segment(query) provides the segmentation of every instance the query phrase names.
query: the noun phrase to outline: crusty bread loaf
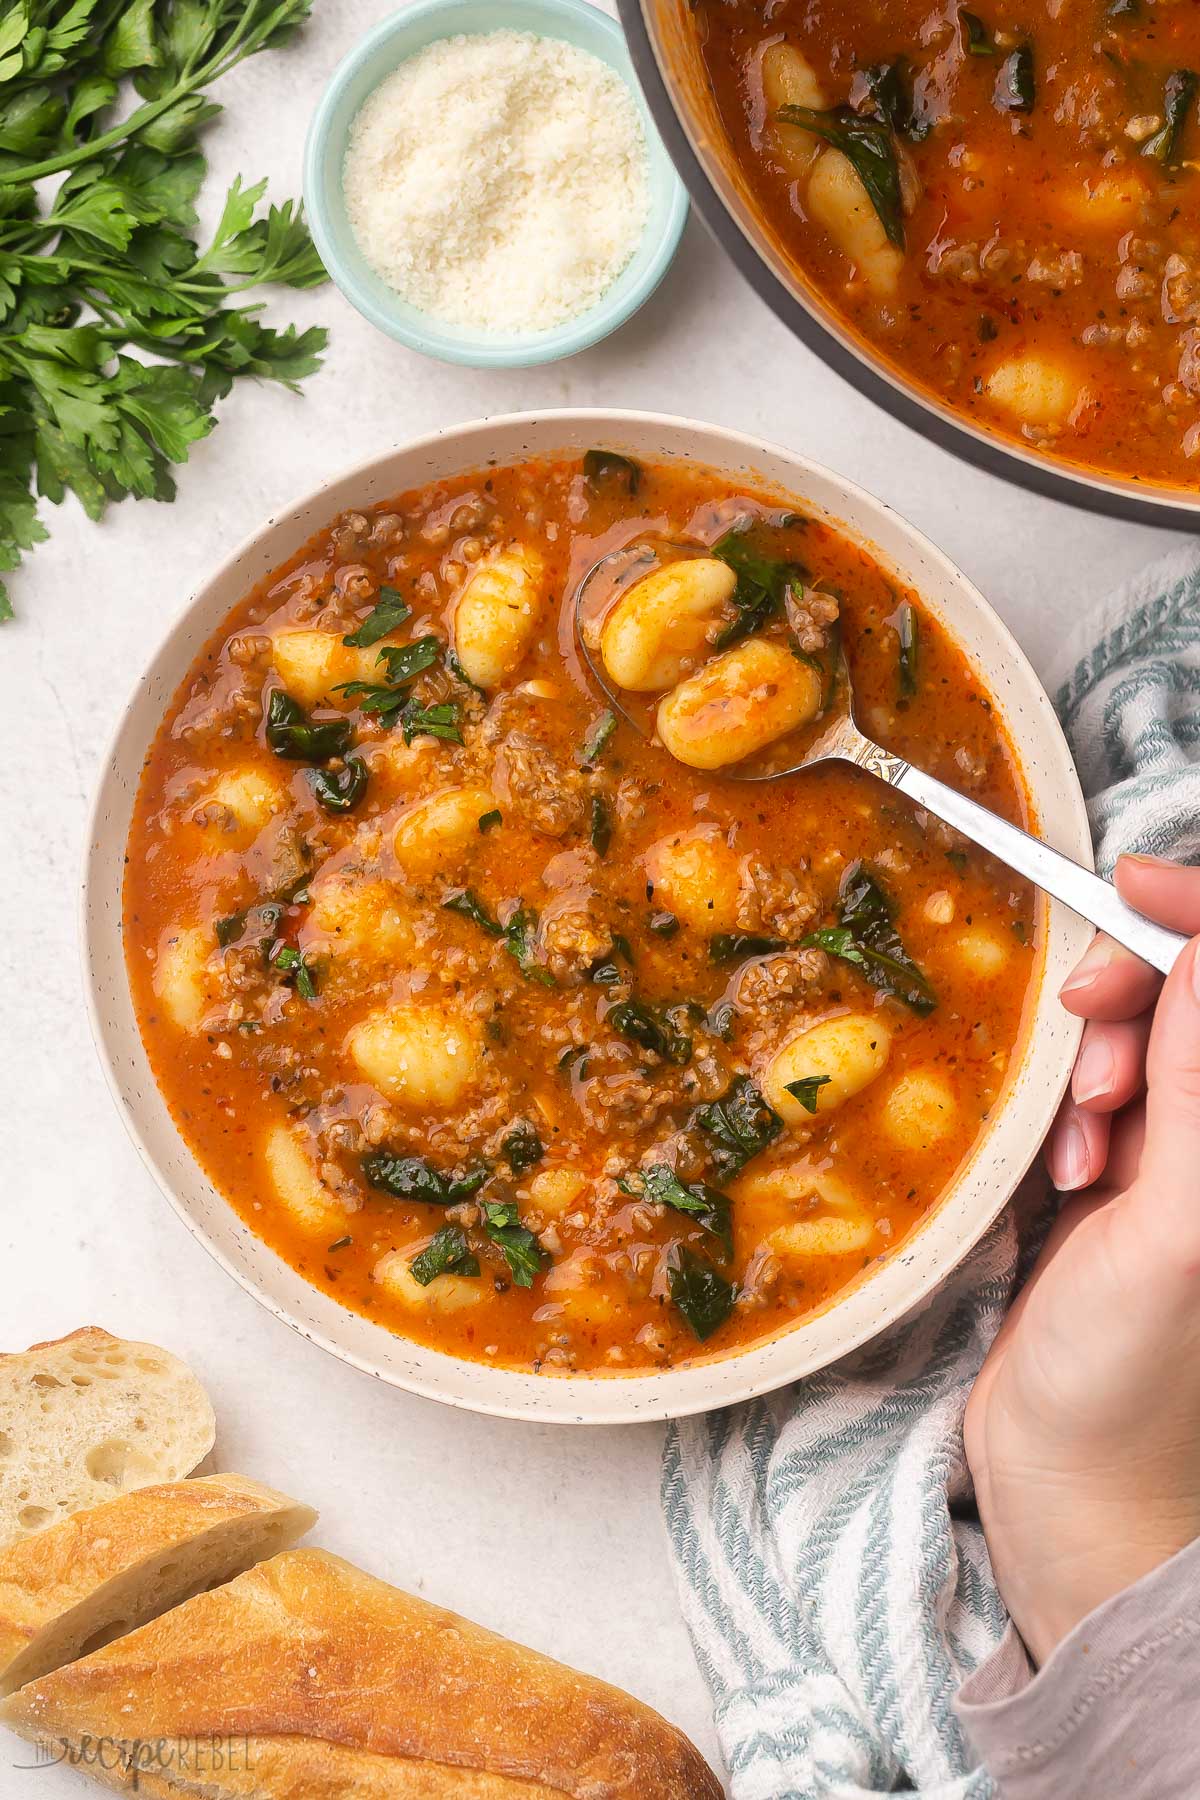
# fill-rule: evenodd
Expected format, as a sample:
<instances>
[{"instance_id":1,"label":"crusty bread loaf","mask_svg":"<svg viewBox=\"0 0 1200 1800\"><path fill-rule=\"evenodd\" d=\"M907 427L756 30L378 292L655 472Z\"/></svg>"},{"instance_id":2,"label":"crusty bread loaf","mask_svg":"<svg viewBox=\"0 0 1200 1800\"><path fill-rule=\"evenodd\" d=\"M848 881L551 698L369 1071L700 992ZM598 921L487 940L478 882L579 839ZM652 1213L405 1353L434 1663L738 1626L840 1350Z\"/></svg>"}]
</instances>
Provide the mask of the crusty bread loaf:
<instances>
[{"instance_id":1,"label":"crusty bread loaf","mask_svg":"<svg viewBox=\"0 0 1200 1800\"><path fill-rule=\"evenodd\" d=\"M266 1487L236 1475L216 1475L140 1489L74 1515L0 1550L0 1696L157 1617L168 1609L290 1547L315 1523L316 1512Z\"/></svg>"},{"instance_id":2,"label":"crusty bread loaf","mask_svg":"<svg viewBox=\"0 0 1200 1800\"><path fill-rule=\"evenodd\" d=\"M117 1493L185 1476L207 1455L215 1439L215 1419L208 1398L185 1364L157 1346L121 1340L96 1327L86 1327L58 1340L0 1356L0 1544L36 1531L70 1513L109 1500Z\"/></svg>"},{"instance_id":3,"label":"crusty bread loaf","mask_svg":"<svg viewBox=\"0 0 1200 1800\"><path fill-rule=\"evenodd\" d=\"M719 1800L720 1786L688 1739L646 1707L620 1692L393 1588L320 1550L286 1551L219 1589L202 1594L130 1635L20 1690L0 1704L0 1719L24 1736L77 1746L86 1738L139 1746L137 1771L91 1765L91 1773L117 1787L156 1797L202 1794L209 1800L488 1800ZM159 1767L145 1747L165 1746ZM215 1739L227 1750L218 1760L208 1753ZM179 1767L181 1740L191 1766Z\"/></svg>"}]
</instances>

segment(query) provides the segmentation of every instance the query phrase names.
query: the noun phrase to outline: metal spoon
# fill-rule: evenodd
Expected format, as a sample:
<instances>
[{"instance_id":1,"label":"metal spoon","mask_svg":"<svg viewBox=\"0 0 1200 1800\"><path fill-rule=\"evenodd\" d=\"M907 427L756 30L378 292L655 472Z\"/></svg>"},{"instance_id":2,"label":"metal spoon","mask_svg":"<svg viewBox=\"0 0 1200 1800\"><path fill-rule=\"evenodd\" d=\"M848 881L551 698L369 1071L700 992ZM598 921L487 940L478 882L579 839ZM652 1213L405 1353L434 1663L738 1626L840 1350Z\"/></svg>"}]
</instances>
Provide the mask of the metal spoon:
<instances>
[{"instance_id":1,"label":"metal spoon","mask_svg":"<svg viewBox=\"0 0 1200 1800\"><path fill-rule=\"evenodd\" d=\"M851 763L900 791L1163 973L1168 973L1188 939L1152 921L1126 904L1111 883L871 740L857 725L849 670L839 646L834 671L834 690L844 704L798 762L788 767L763 773L741 772L735 764L720 771L725 778L746 781L772 781L831 760ZM586 664L613 707L644 736L644 729L613 688L599 656L592 656L583 629L579 606L586 580L575 595L575 636Z\"/></svg>"}]
</instances>

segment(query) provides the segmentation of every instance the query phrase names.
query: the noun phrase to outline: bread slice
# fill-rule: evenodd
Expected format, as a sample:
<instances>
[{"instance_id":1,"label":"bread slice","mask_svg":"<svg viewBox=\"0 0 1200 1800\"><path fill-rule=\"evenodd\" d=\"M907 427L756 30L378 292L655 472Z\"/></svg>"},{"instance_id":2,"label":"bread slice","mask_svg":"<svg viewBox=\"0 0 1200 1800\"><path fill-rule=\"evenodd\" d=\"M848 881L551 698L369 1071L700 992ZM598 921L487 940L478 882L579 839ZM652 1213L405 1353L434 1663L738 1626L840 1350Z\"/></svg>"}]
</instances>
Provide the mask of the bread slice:
<instances>
[{"instance_id":1,"label":"bread slice","mask_svg":"<svg viewBox=\"0 0 1200 1800\"><path fill-rule=\"evenodd\" d=\"M122 1340L97 1327L86 1327L58 1340L0 1356L0 1545L35 1531L71 1513L109 1500L117 1493L179 1478L191 1472L213 1448L216 1422L207 1395L183 1362L153 1345Z\"/></svg>"},{"instance_id":2,"label":"bread slice","mask_svg":"<svg viewBox=\"0 0 1200 1800\"><path fill-rule=\"evenodd\" d=\"M158 1617L169 1608L291 1546L316 1522L316 1512L266 1487L236 1475L218 1475L140 1489L95 1506L0 1549L0 1696Z\"/></svg>"},{"instance_id":3,"label":"bread slice","mask_svg":"<svg viewBox=\"0 0 1200 1800\"><path fill-rule=\"evenodd\" d=\"M282 1554L0 1702L0 1719L22 1735L77 1749L85 1739L129 1747L126 1763L114 1752L88 1766L107 1785L160 1799L187 1794L217 1800L508 1800L720 1800L721 1787L682 1733L631 1697L387 1585L326 1552L301 1549ZM164 1759L146 1758L146 1747L162 1745Z\"/></svg>"}]
</instances>

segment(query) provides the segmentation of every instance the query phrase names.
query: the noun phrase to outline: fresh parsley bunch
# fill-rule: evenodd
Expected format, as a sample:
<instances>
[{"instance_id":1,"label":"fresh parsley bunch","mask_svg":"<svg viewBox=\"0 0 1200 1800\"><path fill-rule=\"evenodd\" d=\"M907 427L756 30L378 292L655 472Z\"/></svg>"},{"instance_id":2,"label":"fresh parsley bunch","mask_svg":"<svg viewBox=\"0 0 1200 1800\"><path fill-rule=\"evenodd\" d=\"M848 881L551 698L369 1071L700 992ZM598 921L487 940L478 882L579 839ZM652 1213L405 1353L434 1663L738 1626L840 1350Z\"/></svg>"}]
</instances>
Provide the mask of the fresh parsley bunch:
<instances>
[{"instance_id":1,"label":"fresh parsley bunch","mask_svg":"<svg viewBox=\"0 0 1200 1800\"><path fill-rule=\"evenodd\" d=\"M233 182L211 243L201 250L194 238L195 202L207 168L196 135L220 110L205 91L246 56L282 44L309 12L308 0L0 0L0 571L10 571L47 532L37 513L38 495L58 504L70 488L93 520L125 495L171 500L175 491L171 470L215 424L212 407L243 374L295 384L317 367L326 332L270 329L239 296L265 281L306 289L326 278L295 202L255 215L266 186ZM0 580L0 620L12 616L7 591Z\"/></svg>"}]
</instances>

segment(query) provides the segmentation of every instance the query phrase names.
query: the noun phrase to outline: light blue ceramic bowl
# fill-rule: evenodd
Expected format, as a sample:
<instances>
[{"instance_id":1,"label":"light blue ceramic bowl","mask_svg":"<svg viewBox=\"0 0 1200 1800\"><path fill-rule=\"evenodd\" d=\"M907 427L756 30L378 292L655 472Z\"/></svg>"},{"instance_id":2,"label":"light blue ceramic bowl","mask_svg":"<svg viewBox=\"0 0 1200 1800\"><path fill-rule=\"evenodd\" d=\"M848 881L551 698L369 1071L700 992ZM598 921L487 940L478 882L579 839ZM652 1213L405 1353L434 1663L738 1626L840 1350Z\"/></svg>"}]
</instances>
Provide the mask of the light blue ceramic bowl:
<instances>
[{"instance_id":1,"label":"light blue ceramic bowl","mask_svg":"<svg viewBox=\"0 0 1200 1800\"><path fill-rule=\"evenodd\" d=\"M331 277L352 305L378 328L410 347L442 360L482 367L519 367L565 358L597 342L627 320L656 288L674 256L687 214L687 195L661 143L633 73L620 24L582 0L417 0L376 27L338 65L312 119L305 150L304 197L313 239ZM520 30L565 40L607 62L628 84L642 119L650 163L650 210L645 232L633 258L594 307L552 330L518 335L486 335L438 321L402 299L369 265L358 246L347 218L341 173L351 126L366 97L402 62L435 40L459 34L480 35L502 29Z\"/></svg>"}]
</instances>

